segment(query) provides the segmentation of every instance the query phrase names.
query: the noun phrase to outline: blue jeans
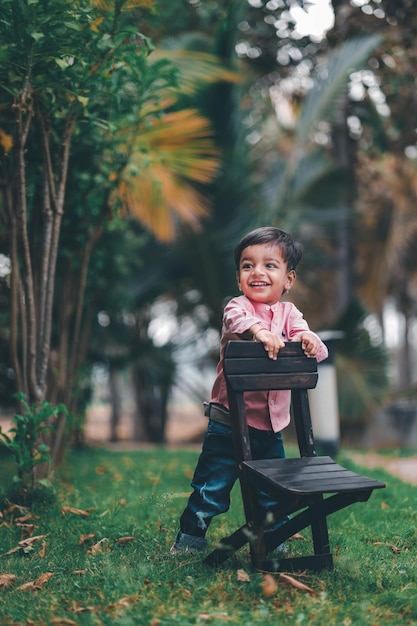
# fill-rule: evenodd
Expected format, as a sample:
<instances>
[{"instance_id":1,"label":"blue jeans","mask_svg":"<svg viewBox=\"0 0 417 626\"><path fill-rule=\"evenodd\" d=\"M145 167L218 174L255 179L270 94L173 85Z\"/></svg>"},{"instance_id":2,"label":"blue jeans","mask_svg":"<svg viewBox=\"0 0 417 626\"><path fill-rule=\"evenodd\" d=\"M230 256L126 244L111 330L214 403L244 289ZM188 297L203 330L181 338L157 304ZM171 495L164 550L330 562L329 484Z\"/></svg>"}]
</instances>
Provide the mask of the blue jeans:
<instances>
[{"instance_id":1,"label":"blue jeans","mask_svg":"<svg viewBox=\"0 0 417 626\"><path fill-rule=\"evenodd\" d=\"M226 512L230 505L230 493L238 477L237 465L234 453L231 427L209 419L208 428L204 438L202 450L197 464L191 485L193 489L185 509L180 519L180 532L191 536L204 538L209 525L214 516ZM249 428L253 459L284 458L285 454L282 436L281 432L277 433ZM263 492L259 492L259 504L266 511L278 503Z\"/></svg>"}]
</instances>

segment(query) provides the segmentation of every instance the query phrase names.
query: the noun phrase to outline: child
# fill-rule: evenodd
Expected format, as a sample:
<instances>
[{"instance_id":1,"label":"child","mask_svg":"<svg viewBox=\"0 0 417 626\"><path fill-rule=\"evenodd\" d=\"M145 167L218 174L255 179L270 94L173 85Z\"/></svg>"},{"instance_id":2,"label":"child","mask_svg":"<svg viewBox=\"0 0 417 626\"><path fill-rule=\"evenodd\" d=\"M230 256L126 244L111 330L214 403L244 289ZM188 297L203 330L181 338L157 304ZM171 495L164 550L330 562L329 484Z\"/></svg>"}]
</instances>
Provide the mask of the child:
<instances>
[{"instance_id":1,"label":"child","mask_svg":"<svg viewBox=\"0 0 417 626\"><path fill-rule=\"evenodd\" d=\"M283 293L288 293L296 280L295 269L302 256L302 246L287 233L274 227L261 227L247 234L236 247L234 256L236 265L238 287L244 294L229 301L224 310L219 363L210 401L206 410L209 421L202 448L191 485L193 489L185 509L180 518L180 529L171 550L171 555L180 551L199 552L207 547L206 532L213 517L228 510L230 503L230 493L238 475L233 449L232 434L229 417L226 384L223 372L223 357L226 344L231 339L251 339L262 342L270 358L275 359L286 341L301 341L305 354L320 361L327 357L327 348L316 334L310 330L300 311L291 302L279 302ZM289 424L290 391L276 391L272 392L252 392L245 394L246 411L250 434L253 458L285 458L281 431ZM259 505L266 511L276 503L270 500L265 493L259 493ZM278 527L282 522L278 521L273 528Z\"/></svg>"}]
</instances>

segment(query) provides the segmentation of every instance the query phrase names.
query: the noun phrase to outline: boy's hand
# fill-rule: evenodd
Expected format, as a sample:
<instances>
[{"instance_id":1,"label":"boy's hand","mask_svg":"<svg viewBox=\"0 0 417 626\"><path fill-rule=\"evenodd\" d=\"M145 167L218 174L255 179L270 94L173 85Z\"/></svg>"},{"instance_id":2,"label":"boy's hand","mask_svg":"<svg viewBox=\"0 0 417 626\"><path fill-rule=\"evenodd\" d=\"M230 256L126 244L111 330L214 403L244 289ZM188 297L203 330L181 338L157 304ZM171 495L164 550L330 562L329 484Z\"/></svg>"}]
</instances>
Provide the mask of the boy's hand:
<instances>
[{"instance_id":1,"label":"boy's hand","mask_svg":"<svg viewBox=\"0 0 417 626\"><path fill-rule=\"evenodd\" d=\"M313 332L309 331L304 331L300 337L301 341L303 350L307 357L316 357L317 353L321 344L320 339Z\"/></svg>"},{"instance_id":2,"label":"boy's hand","mask_svg":"<svg viewBox=\"0 0 417 626\"><path fill-rule=\"evenodd\" d=\"M254 338L262 343L263 343L265 349L268 353L268 357L276 361L279 350L285 346L285 342L283 341L282 337L267 330L262 328L260 328L255 334Z\"/></svg>"}]
</instances>

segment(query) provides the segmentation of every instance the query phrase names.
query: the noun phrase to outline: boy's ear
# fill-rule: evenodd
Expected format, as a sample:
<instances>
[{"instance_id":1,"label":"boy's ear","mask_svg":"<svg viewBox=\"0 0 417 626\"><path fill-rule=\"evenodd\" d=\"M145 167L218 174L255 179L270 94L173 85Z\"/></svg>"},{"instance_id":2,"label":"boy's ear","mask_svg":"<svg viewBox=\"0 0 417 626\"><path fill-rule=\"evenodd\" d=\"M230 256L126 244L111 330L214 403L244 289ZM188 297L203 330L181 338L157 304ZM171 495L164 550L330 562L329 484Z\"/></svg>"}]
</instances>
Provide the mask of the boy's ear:
<instances>
[{"instance_id":1,"label":"boy's ear","mask_svg":"<svg viewBox=\"0 0 417 626\"><path fill-rule=\"evenodd\" d=\"M285 286L286 290L289 290L294 284L296 280L296 274L295 270L290 270L287 275L286 285Z\"/></svg>"},{"instance_id":2,"label":"boy's ear","mask_svg":"<svg viewBox=\"0 0 417 626\"><path fill-rule=\"evenodd\" d=\"M236 277L237 283L239 290L241 290L240 281L239 272L236 272Z\"/></svg>"}]
</instances>

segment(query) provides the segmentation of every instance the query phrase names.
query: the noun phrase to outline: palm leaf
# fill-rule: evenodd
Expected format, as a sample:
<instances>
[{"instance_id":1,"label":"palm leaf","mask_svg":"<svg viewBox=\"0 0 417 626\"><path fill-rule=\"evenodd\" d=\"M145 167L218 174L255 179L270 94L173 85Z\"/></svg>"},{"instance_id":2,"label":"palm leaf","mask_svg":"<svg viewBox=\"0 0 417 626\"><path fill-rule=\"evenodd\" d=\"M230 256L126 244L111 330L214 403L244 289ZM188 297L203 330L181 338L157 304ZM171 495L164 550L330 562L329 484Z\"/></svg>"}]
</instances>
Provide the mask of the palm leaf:
<instances>
[{"instance_id":1,"label":"palm leaf","mask_svg":"<svg viewBox=\"0 0 417 626\"><path fill-rule=\"evenodd\" d=\"M308 93L303 104L299 118L297 122L294 145L280 180L276 200L266 217L271 219L271 213L285 212L294 199L291 192L296 191L298 195L304 194L306 187L302 189L299 183L311 185L312 181L311 176L302 181L298 169L303 158L304 159L311 141L312 134L318 122L326 120L331 122L336 100L345 89L349 75L362 65L373 49L382 41L378 35L368 35L346 41L329 56L327 63L317 68L316 76L313 88ZM295 186L293 178L297 175L298 180Z\"/></svg>"},{"instance_id":2,"label":"palm leaf","mask_svg":"<svg viewBox=\"0 0 417 626\"><path fill-rule=\"evenodd\" d=\"M195 229L208 211L208 200L196 189L195 184L206 184L212 181L218 170L218 155L212 139L210 123L195 110L189 109L170 113L154 121L152 126L144 127L137 140L127 169L118 190L118 198L122 201L124 209L146 226L160 241L169 241L175 238L180 221ZM123 133L129 133L132 129L125 129Z\"/></svg>"},{"instance_id":3,"label":"palm leaf","mask_svg":"<svg viewBox=\"0 0 417 626\"><path fill-rule=\"evenodd\" d=\"M244 79L239 74L228 69L223 65L218 57L209 53L186 50L182 49L172 50L157 49L152 52L149 58L150 63L166 58L168 58L172 65L177 68L180 74L180 87L181 93L188 95L193 94L200 86L222 81L234 83L240 82ZM179 91L175 88L171 88L171 91Z\"/></svg>"},{"instance_id":4,"label":"palm leaf","mask_svg":"<svg viewBox=\"0 0 417 626\"><path fill-rule=\"evenodd\" d=\"M121 2L116 2L116 0L92 0L92 4L102 11L114 11L117 3L119 6L120 10L131 10L135 8L152 8L155 4L155 0L125 0Z\"/></svg>"},{"instance_id":5,"label":"palm leaf","mask_svg":"<svg viewBox=\"0 0 417 626\"><path fill-rule=\"evenodd\" d=\"M347 40L342 44L329 56L327 64L318 67L314 87L307 95L302 108L300 117L297 123L296 140L296 145L302 145L310 140L312 130L318 122L325 119L331 122L336 100L345 88L350 74L360 68L372 52L383 41L379 35L367 35Z\"/></svg>"},{"instance_id":6,"label":"palm leaf","mask_svg":"<svg viewBox=\"0 0 417 626\"><path fill-rule=\"evenodd\" d=\"M359 300L353 300L338 323L336 327L344 332L344 339L339 342L336 358L336 367L338 375L338 390L340 415L342 423L349 424L364 424L369 422L376 410L387 397L388 382L387 365L387 356L385 348L382 344L375 345L371 340L369 334L364 325L364 321L367 314Z\"/></svg>"}]
</instances>

